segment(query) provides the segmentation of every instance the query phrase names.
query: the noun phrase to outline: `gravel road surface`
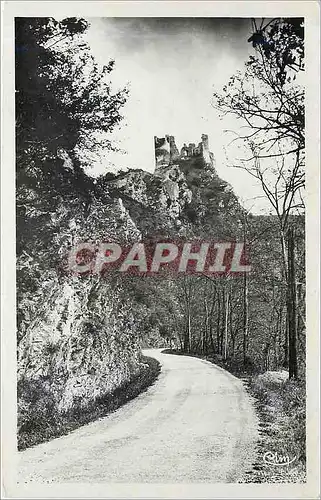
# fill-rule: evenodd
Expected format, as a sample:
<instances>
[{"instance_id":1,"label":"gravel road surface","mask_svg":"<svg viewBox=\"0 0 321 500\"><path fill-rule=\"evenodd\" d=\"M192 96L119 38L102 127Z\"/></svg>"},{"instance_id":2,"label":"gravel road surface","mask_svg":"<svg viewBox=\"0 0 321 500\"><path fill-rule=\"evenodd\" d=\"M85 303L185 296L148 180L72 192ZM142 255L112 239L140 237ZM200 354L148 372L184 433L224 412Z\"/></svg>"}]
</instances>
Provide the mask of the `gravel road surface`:
<instances>
[{"instance_id":1,"label":"gravel road surface","mask_svg":"<svg viewBox=\"0 0 321 500\"><path fill-rule=\"evenodd\" d=\"M19 483L34 482L53 482L112 483L116 482L137 483L193 483L216 482L227 483L236 482L245 471L250 470L255 458L255 447L258 436L258 422L251 399L244 389L242 382L227 372L206 361L192 357L164 354L155 349L143 351L146 355L156 358L162 363L162 370L158 379L147 391L106 417L78 429L69 434L23 451L19 453Z\"/></svg>"}]
</instances>

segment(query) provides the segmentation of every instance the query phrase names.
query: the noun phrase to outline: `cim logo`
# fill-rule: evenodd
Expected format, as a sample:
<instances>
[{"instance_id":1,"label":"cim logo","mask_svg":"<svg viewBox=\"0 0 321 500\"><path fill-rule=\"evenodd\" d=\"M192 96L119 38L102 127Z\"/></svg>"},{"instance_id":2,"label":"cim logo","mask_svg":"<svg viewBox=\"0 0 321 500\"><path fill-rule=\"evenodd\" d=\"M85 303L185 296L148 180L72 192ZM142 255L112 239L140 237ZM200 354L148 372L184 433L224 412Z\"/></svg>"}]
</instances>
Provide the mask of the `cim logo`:
<instances>
[{"instance_id":1,"label":"cim logo","mask_svg":"<svg viewBox=\"0 0 321 500\"><path fill-rule=\"evenodd\" d=\"M296 459L296 455L295 457L291 459L288 455L284 455L278 454L278 452L267 451L264 455L263 458L264 463L268 465L280 466L284 466L292 464Z\"/></svg>"}]
</instances>

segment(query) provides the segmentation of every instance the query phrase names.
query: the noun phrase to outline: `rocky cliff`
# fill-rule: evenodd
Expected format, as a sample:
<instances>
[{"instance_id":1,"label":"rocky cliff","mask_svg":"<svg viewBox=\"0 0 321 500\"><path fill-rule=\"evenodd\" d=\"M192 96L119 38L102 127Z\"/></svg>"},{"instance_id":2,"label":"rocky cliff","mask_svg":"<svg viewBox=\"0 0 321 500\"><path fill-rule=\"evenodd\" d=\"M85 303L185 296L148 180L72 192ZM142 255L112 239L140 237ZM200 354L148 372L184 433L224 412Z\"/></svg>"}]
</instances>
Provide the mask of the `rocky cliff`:
<instances>
[{"instance_id":1,"label":"rocky cliff","mask_svg":"<svg viewBox=\"0 0 321 500\"><path fill-rule=\"evenodd\" d=\"M35 183L32 172L18 186L18 245L17 249L18 293L18 384L20 433L26 433L61 415L85 409L107 394L111 394L146 368L140 354L140 347L145 335L154 331L150 301L157 291L152 281L143 283L113 274L104 279L94 276L78 277L66 272L66 255L73 244L85 241L99 242L110 239L125 244L150 237L235 237L242 209L228 184L220 179L212 168L208 167L201 157L193 157L160 168L153 174L140 170L133 170L115 175L108 174L95 181L83 175L75 182L72 171L63 162L55 165L54 183L52 177L49 185Z\"/></svg>"},{"instance_id":2,"label":"rocky cliff","mask_svg":"<svg viewBox=\"0 0 321 500\"><path fill-rule=\"evenodd\" d=\"M207 235L214 238L227 237L235 237L238 230L242 209L230 185L219 177L215 170L213 161L208 165L202 156L196 155L188 158L177 159L174 163L158 166L153 174L140 170L131 171L110 177L101 177L97 183L97 189L102 200L112 197L119 197L135 225L144 237L156 232L160 234L183 237L192 235L202 237Z\"/></svg>"}]
</instances>

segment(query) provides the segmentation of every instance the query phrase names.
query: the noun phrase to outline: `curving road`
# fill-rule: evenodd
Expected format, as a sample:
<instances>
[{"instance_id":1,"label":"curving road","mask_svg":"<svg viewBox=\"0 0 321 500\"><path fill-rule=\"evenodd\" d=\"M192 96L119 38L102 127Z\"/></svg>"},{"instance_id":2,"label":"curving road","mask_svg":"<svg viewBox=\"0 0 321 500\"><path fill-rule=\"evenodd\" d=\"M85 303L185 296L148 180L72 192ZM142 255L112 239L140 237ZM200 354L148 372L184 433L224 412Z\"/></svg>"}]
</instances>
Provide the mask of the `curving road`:
<instances>
[{"instance_id":1,"label":"curving road","mask_svg":"<svg viewBox=\"0 0 321 500\"><path fill-rule=\"evenodd\" d=\"M26 450L20 453L19 482L25 483L30 481L53 482L111 483L115 482L138 483L171 483L236 482L244 472L251 469L251 465L255 460L255 448L258 437L257 420L251 400L244 388L242 382L227 372L203 360L191 357L162 354L160 350L147 350L143 353L156 358L162 363L162 371L156 383L145 392L110 415L61 437Z\"/></svg>"}]
</instances>

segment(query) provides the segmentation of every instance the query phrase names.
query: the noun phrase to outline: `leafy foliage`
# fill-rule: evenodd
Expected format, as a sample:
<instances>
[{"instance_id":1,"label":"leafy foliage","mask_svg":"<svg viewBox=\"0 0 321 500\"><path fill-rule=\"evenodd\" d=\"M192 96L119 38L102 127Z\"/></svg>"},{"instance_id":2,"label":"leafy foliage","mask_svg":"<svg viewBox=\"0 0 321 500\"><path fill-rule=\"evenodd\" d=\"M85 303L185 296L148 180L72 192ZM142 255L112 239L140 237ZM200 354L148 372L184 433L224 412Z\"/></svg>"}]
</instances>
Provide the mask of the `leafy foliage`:
<instances>
[{"instance_id":1,"label":"leafy foliage","mask_svg":"<svg viewBox=\"0 0 321 500\"><path fill-rule=\"evenodd\" d=\"M258 53L247 63L245 77L236 74L216 100L220 109L242 118L251 130L243 139L251 154L246 167L255 175L266 175L261 162L266 154L276 155L267 168L278 181L276 195L277 216L255 217L243 210L231 187L200 161L178 163L166 178L137 170L105 175L94 181L83 172L87 152L99 152L100 147L113 148L108 134L121 123L121 108L126 98L126 91L113 92L109 79L114 67L113 60L103 69L97 65L81 37L87 26L86 20L72 18L58 22L51 18L18 19L16 25L17 197L18 338L20 421L24 442L29 443L27 433L34 434L38 428L47 437L57 434L59 426L68 427L70 420L87 421L82 412L107 398L109 405L116 388L138 377L143 367L139 352L141 346L169 346L208 357L238 373L255 373L284 366L287 359L286 286L280 223L283 229L290 222L298 234L295 258L298 279L302 284L298 297L301 313L298 319L301 355L300 366L304 366L304 227L302 216L292 215L293 203L292 193L302 186L304 123L302 117L303 95L294 76L301 71L301 27L286 20L274 20L251 40ZM126 243L140 239L174 238L247 239L253 271L248 279L223 277L213 279L203 276L140 278L133 276L119 277L115 272L100 280L92 276L77 278L66 273L64 258L73 244L79 241L99 242L108 239ZM286 46L292 58L282 59ZM76 416L68 413L73 406L78 412ZM47 419L53 428L45 431Z\"/></svg>"},{"instance_id":2,"label":"leafy foliage","mask_svg":"<svg viewBox=\"0 0 321 500\"><path fill-rule=\"evenodd\" d=\"M215 93L212 104L222 113L234 115L243 122L244 133L238 135L236 139L244 153L234 166L244 169L260 181L264 192L279 217L282 229L286 227L288 216L295 208L303 208L302 191L304 187L305 143L304 94L302 79L304 68L304 35L302 19L274 19L258 29L254 20L254 32L249 39L256 51L256 55L251 55L246 65L245 72L233 75L221 94Z\"/></svg>"},{"instance_id":3,"label":"leafy foliage","mask_svg":"<svg viewBox=\"0 0 321 500\"><path fill-rule=\"evenodd\" d=\"M110 133L121 120L120 109L126 100L126 91L122 90L115 93L111 92L111 86L108 76L114 68L114 60L101 68L94 59L87 44L75 38L87 28L87 23L81 19L67 19L59 23L51 18L32 19L18 18L16 22L16 95L17 123L17 148L23 152L24 157L34 156L39 160L42 151L44 155L57 155L60 149L73 153L78 149L87 148L91 150L100 144L111 148L111 142L105 138L100 143L95 134Z\"/></svg>"}]
</instances>

